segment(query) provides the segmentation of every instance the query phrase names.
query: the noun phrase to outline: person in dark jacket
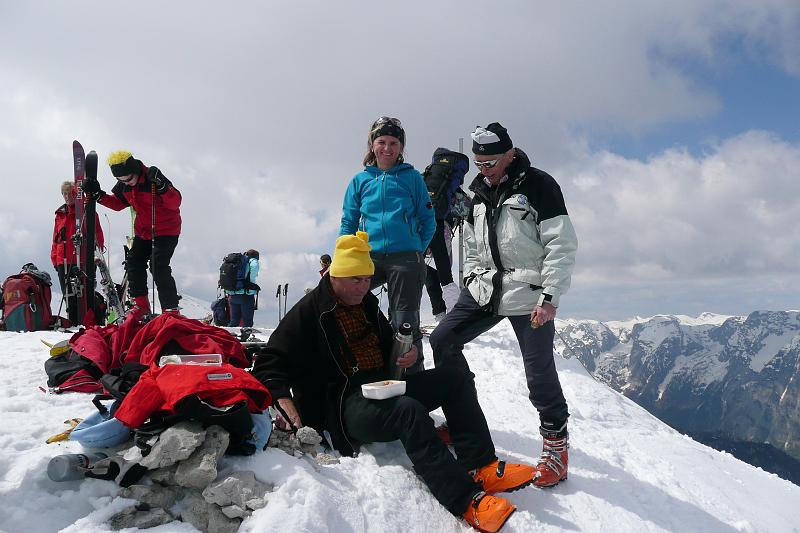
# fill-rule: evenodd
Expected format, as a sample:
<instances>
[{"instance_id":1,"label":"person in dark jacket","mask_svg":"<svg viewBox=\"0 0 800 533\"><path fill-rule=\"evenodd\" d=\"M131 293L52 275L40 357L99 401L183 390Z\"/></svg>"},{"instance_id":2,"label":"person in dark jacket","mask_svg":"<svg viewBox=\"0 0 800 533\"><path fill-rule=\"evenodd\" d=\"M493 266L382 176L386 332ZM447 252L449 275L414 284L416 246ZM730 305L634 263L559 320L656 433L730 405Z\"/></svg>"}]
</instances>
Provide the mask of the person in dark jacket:
<instances>
[{"instance_id":1,"label":"person in dark jacket","mask_svg":"<svg viewBox=\"0 0 800 533\"><path fill-rule=\"evenodd\" d=\"M148 264L158 291L160 305L164 312L177 311L179 299L170 264L181 230L180 206L182 198L180 193L156 166L147 167L127 151L116 151L109 156L108 163L117 181L110 195L101 190L98 182L89 182L94 189L85 188L86 192L97 194L97 202L117 212L131 206L136 214L134 225L134 239L126 264L130 295L135 304L134 313L145 314L151 311L147 293L147 268Z\"/></svg>"},{"instance_id":2,"label":"person in dark jacket","mask_svg":"<svg viewBox=\"0 0 800 533\"><path fill-rule=\"evenodd\" d=\"M427 370L407 376L405 395L379 400L366 399L361 393L361 384L387 380L390 375L390 356L394 333L392 327L380 310L378 300L369 290L374 268L366 232L338 237L331 267L315 289L308 293L286 314L255 361L253 374L267 387L288 425L295 427L310 426L326 437L331 445L343 455L353 455L362 443L400 440L419 475L440 503L453 513L485 531L497 531L515 509L508 501L492 494L517 489L532 483L533 470L531 466L506 463L498 460L485 418L478 402L472 374L455 367ZM448 421L456 459L437 434L429 412L441 406ZM397 365L408 369L417 359L417 349L413 347L397 359Z\"/></svg>"},{"instance_id":3,"label":"person in dark jacket","mask_svg":"<svg viewBox=\"0 0 800 533\"><path fill-rule=\"evenodd\" d=\"M67 284L68 275L71 269L79 264L73 240L76 230L75 206L76 196L74 181L64 181L61 186L61 193L65 203L55 211L55 218L51 252L51 261L57 273L63 297L66 302L68 318L73 325L78 325L78 299L77 294L72 294ZM95 237L97 246L104 251L104 237L99 218L95 213ZM101 315L95 311L95 316ZM91 267L95 267L94 262Z\"/></svg>"}]
</instances>

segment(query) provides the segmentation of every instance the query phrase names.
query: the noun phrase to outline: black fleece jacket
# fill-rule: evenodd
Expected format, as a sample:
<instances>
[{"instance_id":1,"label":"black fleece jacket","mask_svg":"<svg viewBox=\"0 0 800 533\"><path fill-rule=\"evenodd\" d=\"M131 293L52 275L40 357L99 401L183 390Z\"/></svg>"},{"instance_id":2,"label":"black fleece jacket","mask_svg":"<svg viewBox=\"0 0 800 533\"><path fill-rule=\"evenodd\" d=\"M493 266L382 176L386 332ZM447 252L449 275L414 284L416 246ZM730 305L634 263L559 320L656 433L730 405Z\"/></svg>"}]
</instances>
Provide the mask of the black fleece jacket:
<instances>
[{"instance_id":1,"label":"black fleece jacket","mask_svg":"<svg viewBox=\"0 0 800 533\"><path fill-rule=\"evenodd\" d=\"M290 396L294 401L304 425L314 428L321 434L325 429L330 433L333 447L344 455L353 455L360 444L346 434L342 415L343 401L347 394L359 389L361 384L389 378L387 370L393 337L391 325L380 310L378 299L371 293L367 293L362 303L366 317L376 330L384 359L384 370L376 372L356 372L351 376L345 371L341 348L343 341L334 314L337 301L331 287L329 275L326 274L315 289L308 293L286 314L270 337L266 347L257 355L252 374L268 388L274 400Z\"/></svg>"}]
</instances>

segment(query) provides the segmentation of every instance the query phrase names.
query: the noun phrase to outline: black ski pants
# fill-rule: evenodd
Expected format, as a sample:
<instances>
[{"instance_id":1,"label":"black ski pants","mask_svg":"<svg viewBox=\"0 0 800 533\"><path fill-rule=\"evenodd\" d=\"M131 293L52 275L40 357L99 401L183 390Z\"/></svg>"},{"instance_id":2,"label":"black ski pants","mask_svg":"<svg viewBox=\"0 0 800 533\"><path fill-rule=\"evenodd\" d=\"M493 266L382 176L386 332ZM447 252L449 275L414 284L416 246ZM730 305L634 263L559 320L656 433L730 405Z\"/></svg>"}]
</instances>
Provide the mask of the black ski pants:
<instances>
[{"instance_id":1,"label":"black ski pants","mask_svg":"<svg viewBox=\"0 0 800 533\"><path fill-rule=\"evenodd\" d=\"M454 282L452 275L452 263L450 254L448 251L444 229L445 220L437 220L437 226L429 246L434 263L438 276L438 280L441 286L444 286Z\"/></svg>"},{"instance_id":2,"label":"black ski pants","mask_svg":"<svg viewBox=\"0 0 800 533\"><path fill-rule=\"evenodd\" d=\"M146 296L148 292L147 281L147 266L151 259L151 250L153 254L153 264L150 264L150 270L157 288L159 300L162 309L170 309L178 307L178 298L176 285L170 265L170 261L178 242L178 236L156 236L153 250L153 241L144 239L137 236L134 240L127 259L126 266L128 275L129 291L131 297Z\"/></svg>"},{"instance_id":3,"label":"black ski pants","mask_svg":"<svg viewBox=\"0 0 800 533\"><path fill-rule=\"evenodd\" d=\"M352 392L344 401L344 421L346 432L361 443L401 441L416 473L422 478L436 499L457 517L465 512L470 500L482 488L468 472L490 463L496 459L495 450L484 415L479 404L472 375L460 369L442 367L407 376L407 387L405 395L383 400L366 400L359 391ZM434 423L428 412L440 407L444 410L457 459L436 433Z\"/></svg>"},{"instance_id":4,"label":"black ski pants","mask_svg":"<svg viewBox=\"0 0 800 533\"><path fill-rule=\"evenodd\" d=\"M426 272L425 287L430 300L433 314L437 315L446 311L446 305L442 296L442 291L437 270L430 266L426 266Z\"/></svg>"},{"instance_id":5,"label":"black ski pants","mask_svg":"<svg viewBox=\"0 0 800 533\"><path fill-rule=\"evenodd\" d=\"M550 424L565 422L569 416L567 404L562 391L554 359L553 348L555 329L554 322L551 321L535 329L531 327L529 314L509 317L497 316L479 307L467 288L463 288L455 308L450 311L431 334L430 342L436 367L455 366L469 371L469 366L463 353L464 344L474 339L506 318L510 321L520 346L529 392L529 399L537 410L541 421Z\"/></svg>"},{"instance_id":6,"label":"black ski pants","mask_svg":"<svg viewBox=\"0 0 800 533\"><path fill-rule=\"evenodd\" d=\"M388 317L394 331L398 331L400 326L404 323L409 323L413 331L414 344L417 348L419 356L417 362L411 367L406 370L406 376L420 371L424 368L423 360L422 335L419 329L420 319L420 306L426 271L423 254L416 252L400 252L391 254L377 253L372 253L371 257L375 267L375 271L371 285L371 290L386 283L388 296Z\"/></svg>"},{"instance_id":7,"label":"black ski pants","mask_svg":"<svg viewBox=\"0 0 800 533\"><path fill-rule=\"evenodd\" d=\"M63 298L66 303L66 309L67 317L72 325L78 325L78 299L76 294L71 294L70 291L74 291L74 288L67 287L67 274L69 269L73 268L73 265L66 265L66 270L64 264L55 265Z\"/></svg>"}]
</instances>

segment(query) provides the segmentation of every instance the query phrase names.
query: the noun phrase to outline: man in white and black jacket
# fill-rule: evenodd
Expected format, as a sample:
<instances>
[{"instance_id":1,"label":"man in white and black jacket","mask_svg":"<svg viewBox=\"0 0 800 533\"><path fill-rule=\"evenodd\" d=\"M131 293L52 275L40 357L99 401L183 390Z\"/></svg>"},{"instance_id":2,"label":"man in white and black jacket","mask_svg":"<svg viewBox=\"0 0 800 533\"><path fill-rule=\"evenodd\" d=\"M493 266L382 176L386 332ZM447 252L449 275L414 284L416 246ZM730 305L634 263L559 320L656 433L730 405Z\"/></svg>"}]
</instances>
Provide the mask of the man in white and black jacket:
<instances>
[{"instance_id":1,"label":"man in white and black jacket","mask_svg":"<svg viewBox=\"0 0 800 533\"><path fill-rule=\"evenodd\" d=\"M469 187L474 194L470 213L464 225L466 252L464 287L456 305L440 323L430 338L436 366L454 365L469 368L463 353L464 345L506 318L510 321L520 344L531 402L538 411L543 439L543 451L537 467L535 485L550 486L566 479L568 462L567 404L562 392L553 356L554 321L560 297L569 288L577 247L577 237L568 215L560 187L550 175L533 167L525 153L514 147L506 129L498 123L491 123L485 128L479 127L472 133L474 161L480 172Z\"/></svg>"}]
</instances>

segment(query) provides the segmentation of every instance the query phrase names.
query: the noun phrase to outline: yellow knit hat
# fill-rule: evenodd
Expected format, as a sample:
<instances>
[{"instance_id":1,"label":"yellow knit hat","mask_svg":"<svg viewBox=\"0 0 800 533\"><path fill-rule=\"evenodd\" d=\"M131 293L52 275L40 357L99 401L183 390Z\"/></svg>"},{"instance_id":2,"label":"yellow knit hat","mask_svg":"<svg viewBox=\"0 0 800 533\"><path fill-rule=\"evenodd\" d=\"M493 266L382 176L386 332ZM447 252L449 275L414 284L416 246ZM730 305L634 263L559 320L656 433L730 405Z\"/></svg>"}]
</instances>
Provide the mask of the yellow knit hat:
<instances>
[{"instance_id":1,"label":"yellow knit hat","mask_svg":"<svg viewBox=\"0 0 800 533\"><path fill-rule=\"evenodd\" d=\"M369 254L371 247L368 243L369 238L367 232L359 231L354 235L342 235L336 241L332 262L329 271L331 277L373 276L375 268Z\"/></svg>"}]
</instances>

